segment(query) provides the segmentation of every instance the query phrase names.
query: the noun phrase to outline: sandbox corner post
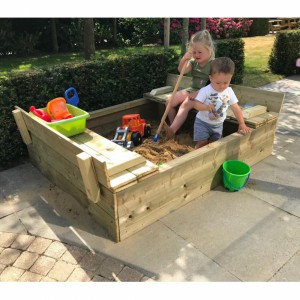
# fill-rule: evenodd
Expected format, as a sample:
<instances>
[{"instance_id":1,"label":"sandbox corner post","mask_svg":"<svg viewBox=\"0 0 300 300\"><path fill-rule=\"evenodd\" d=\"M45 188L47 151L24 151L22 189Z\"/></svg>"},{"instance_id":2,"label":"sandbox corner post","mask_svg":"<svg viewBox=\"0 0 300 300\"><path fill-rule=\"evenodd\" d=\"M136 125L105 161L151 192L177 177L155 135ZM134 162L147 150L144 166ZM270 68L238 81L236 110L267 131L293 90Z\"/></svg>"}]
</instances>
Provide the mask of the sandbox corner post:
<instances>
[{"instance_id":1,"label":"sandbox corner post","mask_svg":"<svg viewBox=\"0 0 300 300\"><path fill-rule=\"evenodd\" d=\"M12 111L14 118L20 133L23 141L26 145L28 145L32 143L32 140L30 134L28 130L25 122L22 115L22 110L17 107L16 108L16 109Z\"/></svg>"},{"instance_id":2,"label":"sandbox corner post","mask_svg":"<svg viewBox=\"0 0 300 300\"><path fill-rule=\"evenodd\" d=\"M80 171L84 185L86 192L87 197L90 201L94 203L98 203L100 200L100 189L95 170L94 171L93 161L91 156L85 152L82 152L77 155L77 160Z\"/></svg>"}]
</instances>

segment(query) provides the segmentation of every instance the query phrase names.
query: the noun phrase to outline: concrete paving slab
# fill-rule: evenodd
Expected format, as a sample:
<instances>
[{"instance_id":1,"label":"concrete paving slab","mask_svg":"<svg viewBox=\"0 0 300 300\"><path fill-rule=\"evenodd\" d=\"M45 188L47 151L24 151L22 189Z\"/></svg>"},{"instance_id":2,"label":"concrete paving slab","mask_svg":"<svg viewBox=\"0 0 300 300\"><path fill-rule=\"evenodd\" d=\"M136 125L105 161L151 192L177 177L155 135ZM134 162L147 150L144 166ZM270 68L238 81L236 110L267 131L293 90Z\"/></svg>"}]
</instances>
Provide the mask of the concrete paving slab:
<instances>
[{"instance_id":1,"label":"concrete paving slab","mask_svg":"<svg viewBox=\"0 0 300 300\"><path fill-rule=\"evenodd\" d=\"M275 282L295 282L299 281L300 273L300 268L299 270L300 262L300 251L297 251L297 253L280 269L274 276L270 281Z\"/></svg>"},{"instance_id":2,"label":"concrete paving slab","mask_svg":"<svg viewBox=\"0 0 300 300\"><path fill-rule=\"evenodd\" d=\"M107 240L103 240L99 244L99 237L89 237L83 232L79 231L86 242L95 250L118 259L122 261L126 261L126 264L142 271L150 277L154 276L157 281L223 281L238 281L238 279L217 264L202 253L192 245L186 242L181 236L177 235L175 231L171 230L166 226L160 222L156 222L141 231L137 234L117 244Z\"/></svg>"},{"instance_id":3,"label":"concrete paving slab","mask_svg":"<svg viewBox=\"0 0 300 300\"><path fill-rule=\"evenodd\" d=\"M299 218L292 216L276 208L273 213L267 218L258 224L240 239L233 244L215 259L219 264L234 274L242 281L269 281L288 260L298 251L300 244L300 223Z\"/></svg>"},{"instance_id":4,"label":"concrete paving slab","mask_svg":"<svg viewBox=\"0 0 300 300\"><path fill-rule=\"evenodd\" d=\"M300 173L300 165L288 160L282 160L281 157L270 156L263 161L253 167L252 168L251 174L248 186L245 188L245 192L261 199L268 203L296 216L300 217L300 187L299 183Z\"/></svg>"},{"instance_id":5,"label":"concrete paving slab","mask_svg":"<svg viewBox=\"0 0 300 300\"><path fill-rule=\"evenodd\" d=\"M229 247L233 243L244 235L259 222L265 219L271 212L267 205L262 201L241 191L232 193L221 187L219 187L212 191L206 196L191 202L181 209L170 214L161 219L166 225L196 247L206 255L213 259Z\"/></svg>"},{"instance_id":6,"label":"concrete paving slab","mask_svg":"<svg viewBox=\"0 0 300 300\"><path fill-rule=\"evenodd\" d=\"M188 204L181 209L163 218L162 221L173 230L222 267L242 281L266 281L298 250L300 243L300 220L293 216L265 203L259 199L242 191L231 193L220 186L201 201L196 200ZM269 249L267 255L265 249ZM269 247L273 243L274 247Z\"/></svg>"},{"instance_id":7,"label":"concrete paving slab","mask_svg":"<svg viewBox=\"0 0 300 300\"><path fill-rule=\"evenodd\" d=\"M22 234L22 233L26 234L27 232L26 228L24 226L20 221L18 217L15 213L13 213L1 218L0 219L0 232L17 233Z\"/></svg>"}]
</instances>

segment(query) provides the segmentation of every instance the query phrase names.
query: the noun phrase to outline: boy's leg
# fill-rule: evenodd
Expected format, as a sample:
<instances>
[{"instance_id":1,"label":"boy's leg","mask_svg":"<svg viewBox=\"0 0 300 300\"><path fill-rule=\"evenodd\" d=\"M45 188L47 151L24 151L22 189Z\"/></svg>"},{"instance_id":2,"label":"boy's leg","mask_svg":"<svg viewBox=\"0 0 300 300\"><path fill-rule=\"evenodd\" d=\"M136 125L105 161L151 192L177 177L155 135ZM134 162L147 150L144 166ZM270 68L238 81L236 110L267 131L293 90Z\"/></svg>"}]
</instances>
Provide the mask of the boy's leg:
<instances>
[{"instance_id":1,"label":"boy's leg","mask_svg":"<svg viewBox=\"0 0 300 300\"><path fill-rule=\"evenodd\" d=\"M177 91L172 101L170 111L169 109L168 117L170 124L172 124L176 116L177 110L176 108L189 96L189 94L186 90ZM170 96L166 98L166 106L167 106L170 100L171 94Z\"/></svg>"},{"instance_id":2,"label":"boy's leg","mask_svg":"<svg viewBox=\"0 0 300 300\"><path fill-rule=\"evenodd\" d=\"M210 142L207 140L202 140L204 141L200 141L196 142L195 147L195 149L198 149L208 144Z\"/></svg>"},{"instance_id":3,"label":"boy's leg","mask_svg":"<svg viewBox=\"0 0 300 300\"><path fill-rule=\"evenodd\" d=\"M209 143L210 134L209 131L209 125L204 122L200 120L196 117L195 119L194 128L194 141L196 142L195 147L195 149L201 148Z\"/></svg>"}]
</instances>

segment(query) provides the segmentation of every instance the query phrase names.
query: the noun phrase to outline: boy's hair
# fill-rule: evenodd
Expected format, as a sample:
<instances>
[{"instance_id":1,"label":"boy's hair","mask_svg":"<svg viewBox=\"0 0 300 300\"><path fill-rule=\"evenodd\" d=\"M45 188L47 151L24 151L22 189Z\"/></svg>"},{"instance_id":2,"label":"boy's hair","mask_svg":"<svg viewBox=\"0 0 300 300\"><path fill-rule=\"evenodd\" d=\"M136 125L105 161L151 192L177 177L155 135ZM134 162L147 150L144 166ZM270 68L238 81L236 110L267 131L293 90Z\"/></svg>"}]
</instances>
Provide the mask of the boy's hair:
<instances>
[{"instance_id":1,"label":"boy's hair","mask_svg":"<svg viewBox=\"0 0 300 300\"><path fill-rule=\"evenodd\" d=\"M210 73L210 75L212 75L216 73L220 73L229 74L233 75L235 70L235 65L233 61L228 57L219 57L217 58L211 62Z\"/></svg>"},{"instance_id":2,"label":"boy's hair","mask_svg":"<svg viewBox=\"0 0 300 300\"><path fill-rule=\"evenodd\" d=\"M189 49L195 43L201 43L210 53L210 60L216 59L215 58L215 49L213 41L211 36L208 30L204 30L200 31L191 36L191 38L189 44Z\"/></svg>"}]
</instances>

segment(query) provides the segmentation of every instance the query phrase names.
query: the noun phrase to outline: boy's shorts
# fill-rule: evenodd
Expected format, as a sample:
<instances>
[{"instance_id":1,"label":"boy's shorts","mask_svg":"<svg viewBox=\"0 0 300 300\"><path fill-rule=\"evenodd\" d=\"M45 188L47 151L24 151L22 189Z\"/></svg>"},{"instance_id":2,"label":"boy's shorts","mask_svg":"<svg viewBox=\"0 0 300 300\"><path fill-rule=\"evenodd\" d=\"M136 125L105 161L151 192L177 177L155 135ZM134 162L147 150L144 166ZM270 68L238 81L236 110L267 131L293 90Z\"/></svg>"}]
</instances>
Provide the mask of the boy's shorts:
<instances>
[{"instance_id":1,"label":"boy's shorts","mask_svg":"<svg viewBox=\"0 0 300 300\"><path fill-rule=\"evenodd\" d=\"M218 140L222 138L223 127L223 123L216 125L212 125L202 121L200 119L196 117L195 119L194 126L194 141L196 142L205 140L214 141Z\"/></svg>"}]
</instances>

